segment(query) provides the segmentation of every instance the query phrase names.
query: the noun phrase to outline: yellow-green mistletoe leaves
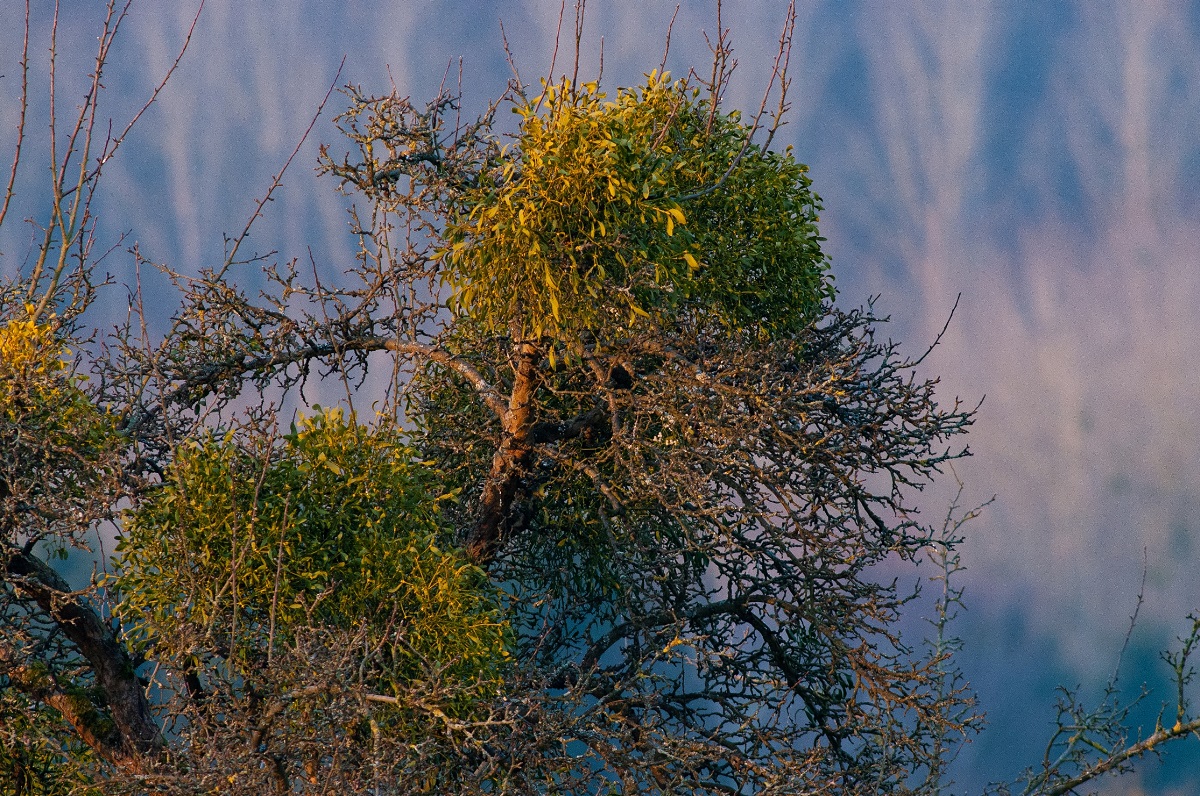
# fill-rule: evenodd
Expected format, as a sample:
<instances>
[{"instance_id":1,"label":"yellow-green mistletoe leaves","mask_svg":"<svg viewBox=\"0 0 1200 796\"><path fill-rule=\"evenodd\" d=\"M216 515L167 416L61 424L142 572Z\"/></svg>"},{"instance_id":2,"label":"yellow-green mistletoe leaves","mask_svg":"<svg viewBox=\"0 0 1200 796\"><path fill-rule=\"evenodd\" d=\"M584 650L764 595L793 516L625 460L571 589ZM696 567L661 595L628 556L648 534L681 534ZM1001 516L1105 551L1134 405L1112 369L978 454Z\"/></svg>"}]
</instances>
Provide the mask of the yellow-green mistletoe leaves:
<instances>
[{"instance_id":1,"label":"yellow-green mistletoe leaves","mask_svg":"<svg viewBox=\"0 0 1200 796\"><path fill-rule=\"evenodd\" d=\"M83 379L74 372L62 326L53 318L39 322L32 307L0 306L0 332L0 517L10 521L6 525L34 538L46 535L69 536L85 530L90 512L80 512L84 505L92 507L118 498L111 491L119 474L120 441L113 417L96 403L83 388Z\"/></svg>"},{"instance_id":2,"label":"yellow-green mistletoe leaves","mask_svg":"<svg viewBox=\"0 0 1200 796\"><path fill-rule=\"evenodd\" d=\"M16 317L0 327L0 371L5 377L0 383L0 400L7 406L21 386L35 375L42 377L58 373L65 369L66 363L62 356L62 346L56 339L52 327L47 324L39 324L34 318L34 308L30 305L25 308L28 318Z\"/></svg>"},{"instance_id":3,"label":"yellow-green mistletoe leaves","mask_svg":"<svg viewBox=\"0 0 1200 796\"><path fill-rule=\"evenodd\" d=\"M71 426L78 413L93 413L97 411L79 388L71 373L68 348L58 335L58 329L51 323L38 323L32 306L26 306L25 317L19 315L0 325L0 417L11 423L30 423L37 419L55 418L54 425L64 428Z\"/></svg>"},{"instance_id":4,"label":"yellow-green mistletoe leaves","mask_svg":"<svg viewBox=\"0 0 1200 796\"><path fill-rule=\"evenodd\" d=\"M239 443L232 434L192 442L180 449L160 491L133 512L116 560L121 615L141 640L167 655L188 651L163 649L188 638L227 650L228 657L250 666L269 660L271 651L290 641L301 627L366 628L371 643L397 643L391 657L395 676L414 678L429 665L473 681L497 677L508 655L509 631L502 617L497 594L482 571L468 562L438 523L440 494L436 474L388 428L366 429L336 411L325 411L300 423L280 444Z\"/></svg>"},{"instance_id":5,"label":"yellow-green mistletoe leaves","mask_svg":"<svg viewBox=\"0 0 1200 796\"><path fill-rule=\"evenodd\" d=\"M720 324L773 334L793 330L810 320L833 291L816 224L819 206L804 165L748 141L751 131L737 115L711 111L708 100L682 82L651 73L642 87L620 90L611 102L595 83L548 85L541 96L513 108L522 118L519 135L491 172L463 195L459 213L448 223L445 260L456 307L494 329L556 339L570 348L581 332L632 325L647 317L666 322L673 313L690 310L712 314Z\"/></svg>"}]
</instances>

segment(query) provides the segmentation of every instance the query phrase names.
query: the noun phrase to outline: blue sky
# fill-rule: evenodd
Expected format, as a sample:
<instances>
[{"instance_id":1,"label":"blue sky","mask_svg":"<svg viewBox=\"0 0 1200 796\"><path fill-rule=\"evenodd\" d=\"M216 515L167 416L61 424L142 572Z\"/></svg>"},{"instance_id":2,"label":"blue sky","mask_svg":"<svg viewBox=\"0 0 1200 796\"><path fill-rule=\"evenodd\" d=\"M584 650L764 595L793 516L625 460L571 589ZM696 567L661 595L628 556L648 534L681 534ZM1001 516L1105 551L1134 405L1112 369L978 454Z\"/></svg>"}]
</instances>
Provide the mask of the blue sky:
<instances>
[{"instance_id":1,"label":"blue sky","mask_svg":"<svg viewBox=\"0 0 1200 796\"><path fill-rule=\"evenodd\" d=\"M1096 686L1114 663L1146 562L1146 604L1134 643L1132 681L1160 676L1151 651L1183 630L1183 616L1200 602L1200 178L1200 6L1181 2L1082 0L1078 2L842 2L802 2L793 57L793 111L781 139L809 164L826 208L821 221L844 305L879 294L878 307L893 317L890 333L918 353L936 336L959 293L963 298L943 344L925 363L945 399L985 400L970 443L976 457L958 468L971 500L998 499L968 530L964 664L992 717L994 728L963 754L958 777L966 787L1010 776L1034 756L1050 722L1053 684ZM208 0L192 48L175 80L111 169L100 212L108 240L127 230L149 257L187 271L220 259L224 233L236 233L307 124L346 55L341 81L428 98L461 56L467 107L481 108L511 77L500 43L500 19L527 82L547 72L559 5L551 0L348 2ZM251 242L260 250L315 259L330 275L353 263L342 199L313 172L317 142L339 143L329 118L342 105L336 94ZM615 89L657 66L674 2L592 0L585 36L584 72L596 69L599 37L604 37L604 83ZM194 11L187 3L137 4L107 78L109 107L118 120L146 96L170 62ZM757 107L783 17L782 2L729 2L724 7L740 67L728 98L731 107ZM676 19L669 67L678 75L709 62L701 30L715 28L711 2L687 2ZM64 65L86 70L94 20L87 2L66 3ZM0 143L12 128L14 82L6 59L0 84ZM1162 774L1147 766L1150 793L1182 786L1195 757ZM8 263L20 261L29 241L10 229L0 243ZM943 511L951 490L942 487L925 498L932 519ZM129 274L131 259L118 250L105 264L118 275ZM14 53L12 28L0 34L0 53Z\"/></svg>"}]
</instances>

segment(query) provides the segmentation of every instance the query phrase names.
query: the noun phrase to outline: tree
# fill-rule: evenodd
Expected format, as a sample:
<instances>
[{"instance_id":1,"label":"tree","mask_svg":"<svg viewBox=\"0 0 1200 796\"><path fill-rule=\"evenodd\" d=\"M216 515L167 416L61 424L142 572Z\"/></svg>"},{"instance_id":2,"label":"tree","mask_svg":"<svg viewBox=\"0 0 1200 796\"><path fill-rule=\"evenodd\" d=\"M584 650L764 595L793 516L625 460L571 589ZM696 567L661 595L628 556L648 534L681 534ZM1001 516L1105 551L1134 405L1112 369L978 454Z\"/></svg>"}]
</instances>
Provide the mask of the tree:
<instances>
[{"instance_id":1,"label":"tree","mask_svg":"<svg viewBox=\"0 0 1200 796\"><path fill-rule=\"evenodd\" d=\"M721 23L710 81L649 73L644 84L607 94L598 84L563 78L513 89L477 121L458 122L459 97L442 93L426 105L349 88L339 121L351 151L322 150L321 166L349 196L360 256L344 287L305 282L295 265L242 254L246 231L231 240L225 264L189 277L173 273L181 301L160 340L147 343L139 317L98 345L83 327L97 290L87 205L121 135L92 150L101 72L123 13L111 5L91 89L62 160L37 264L0 291L0 535L5 576L0 587L0 779L22 793L600 793L934 792L956 741L979 723L943 636L928 650L899 637L896 622L913 595L878 576L883 562L916 562L938 550L948 578L959 525L929 528L914 513L914 493L967 449L956 441L973 420L969 409L942 406L869 309L838 308L817 226L820 204L803 165L769 147L786 105L790 13L775 68L779 110L746 118L720 107L730 51ZM391 367L391 386L370 416L313 406L293 421L279 408L313 378L340 377L348 388L377 367ZM111 573L73 590L55 566L103 522L120 538ZM238 278L244 266L261 266L268 285L254 292ZM511 107L521 120L507 140L494 111Z\"/></svg>"}]
</instances>

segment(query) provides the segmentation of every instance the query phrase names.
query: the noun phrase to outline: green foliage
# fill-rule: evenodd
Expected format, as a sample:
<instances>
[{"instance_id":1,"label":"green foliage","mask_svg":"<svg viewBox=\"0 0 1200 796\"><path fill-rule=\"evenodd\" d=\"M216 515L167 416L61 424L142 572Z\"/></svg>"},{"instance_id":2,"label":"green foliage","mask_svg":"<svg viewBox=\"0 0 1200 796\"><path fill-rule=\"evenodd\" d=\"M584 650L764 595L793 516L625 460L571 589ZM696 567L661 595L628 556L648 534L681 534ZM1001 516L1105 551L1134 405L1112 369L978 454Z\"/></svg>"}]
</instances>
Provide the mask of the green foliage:
<instances>
[{"instance_id":1,"label":"green foliage","mask_svg":"<svg viewBox=\"0 0 1200 796\"><path fill-rule=\"evenodd\" d=\"M62 731L60 716L13 688L0 688L0 792L23 794L30 796L64 796L71 793L80 796L101 796L103 792L96 784L96 772L103 769L103 761L76 736Z\"/></svg>"},{"instance_id":2,"label":"green foliage","mask_svg":"<svg viewBox=\"0 0 1200 796\"><path fill-rule=\"evenodd\" d=\"M17 309L0 301L0 318L12 313L6 322L0 320L0 526L8 526L10 533L18 529L31 539L53 536L60 542L84 530L77 518L91 515L96 503L108 501L118 469L117 454L120 443L113 416L95 404L84 388L85 380L74 372L65 338L68 331L54 316L40 322L31 304Z\"/></svg>"},{"instance_id":3,"label":"green foliage","mask_svg":"<svg viewBox=\"0 0 1200 796\"><path fill-rule=\"evenodd\" d=\"M113 424L91 401L80 385L80 379L73 374L69 359L70 352L60 337L60 330L55 322L38 323L32 306L26 306L25 317L17 316L0 326L0 421L5 429L37 432L39 444L54 447L68 447L77 451L88 451L108 443L112 436Z\"/></svg>"},{"instance_id":4,"label":"green foliage","mask_svg":"<svg viewBox=\"0 0 1200 796\"><path fill-rule=\"evenodd\" d=\"M620 90L611 102L595 83L549 85L538 98L515 105L523 120L516 144L503 152L492 171L461 197L460 210L447 224L447 274L458 308L489 327L508 334L516 323L523 336L550 337L575 350L580 333L616 330L649 317L663 323L688 306L713 315L728 328L755 328L766 334L793 332L815 317L833 290L816 225L819 202L803 164L747 141L751 131L736 114L717 113L695 88L652 72L643 87Z\"/></svg>"},{"instance_id":5,"label":"green foliage","mask_svg":"<svg viewBox=\"0 0 1200 796\"><path fill-rule=\"evenodd\" d=\"M404 680L433 665L467 680L498 677L508 655L508 637L495 592L487 586L486 576L453 547L438 520L440 494L435 473L390 429L365 430L334 410L304 420L278 444L258 450L236 442L234 433L189 442L180 450L161 490L135 510L118 550L119 613L134 637L151 647L169 646L175 639L202 637L245 666L260 662L304 627L356 628L359 624L400 629L392 669Z\"/></svg>"}]
</instances>

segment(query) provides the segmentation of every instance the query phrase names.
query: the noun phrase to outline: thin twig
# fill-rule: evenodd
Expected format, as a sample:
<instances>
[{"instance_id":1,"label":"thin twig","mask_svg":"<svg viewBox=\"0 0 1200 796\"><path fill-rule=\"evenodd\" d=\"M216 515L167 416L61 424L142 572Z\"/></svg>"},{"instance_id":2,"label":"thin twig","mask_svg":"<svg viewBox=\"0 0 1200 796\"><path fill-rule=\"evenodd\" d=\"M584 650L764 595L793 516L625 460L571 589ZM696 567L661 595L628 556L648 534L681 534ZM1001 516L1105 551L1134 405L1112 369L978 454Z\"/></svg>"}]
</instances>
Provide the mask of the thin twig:
<instances>
[{"instance_id":1,"label":"thin twig","mask_svg":"<svg viewBox=\"0 0 1200 796\"><path fill-rule=\"evenodd\" d=\"M174 60L147 100L139 109L115 138L110 138L103 150L96 167L89 177L94 178L98 176L103 166L116 152L127 136L143 115L155 102L181 63L188 49L205 4L206 0L201 0L190 24L182 45Z\"/></svg>"},{"instance_id":2,"label":"thin twig","mask_svg":"<svg viewBox=\"0 0 1200 796\"><path fill-rule=\"evenodd\" d=\"M578 75L581 56L583 23L585 16L586 0L576 0L575 9L575 40L574 44L575 48L573 70L571 82L571 88L572 92L577 91L578 81Z\"/></svg>"},{"instance_id":3,"label":"thin twig","mask_svg":"<svg viewBox=\"0 0 1200 796\"><path fill-rule=\"evenodd\" d=\"M776 56L771 75L758 110L746 132L741 146L723 175L715 182L698 191L678 198L677 202L682 203L706 196L722 188L742 160L752 144L755 135L761 127L761 120L766 111L768 101L776 79L786 78L786 64L790 61L791 35L786 33L789 24L794 24L794 7L789 4L789 15L784 27L786 35L781 35L780 48ZM736 60L730 68L726 66L730 51L725 31L721 26L721 3L717 2L717 9L719 33L714 52L713 81L720 81L710 89L711 103L706 133L710 135L725 84L736 65Z\"/></svg>"},{"instance_id":4,"label":"thin twig","mask_svg":"<svg viewBox=\"0 0 1200 796\"><path fill-rule=\"evenodd\" d=\"M665 37L665 41L663 55L659 68L659 75L666 71L666 66L670 49L673 27L681 6L677 4L671 17Z\"/></svg>"},{"instance_id":5,"label":"thin twig","mask_svg":"<svg viewBox=\"0 0 1200 796\"><path fill-rule=\"evenodd\" d=\"M934 340L920 357L909 364L913 367L920 365L927 357L940 343L949 327L962 296L961 291L956 297L955 301L941 330L936 336Z\"/></svg>"},{"instance_id":6,"label":"thin twig","mask_svg":"<svg viewBox=\"0 0 1200 796\"><path fill-rule=\"evenodd\" d=\"M336 87L346 60L344 55L334 78L307 127L294 148L277 174L263 197L257 204L253 213L241 232L234 240L223 265L213 276L213 280L220 280L231 266L235 264L238 251L250 232L255 222L260 218L267 203L272 200L274 192L281 186L283 177L313 130L325 106Z\"/></svg>"},{"instance_id":7,"label":"thin twig","mask_svg":"<svg viewBox=\"0 0 1200 796\"><path fill-rule=\"evenodd\" d=\"M21 157L21 153L26 127L26 116L28 109L28 91L30 11L30 0L26 0L25 5L23 46L20 64L21 72L21 92L17 130L17 137L8 181L2 206L0 206L0 227L2 227L15 191L15 182Z\"/></svg>"}]
</instances>

